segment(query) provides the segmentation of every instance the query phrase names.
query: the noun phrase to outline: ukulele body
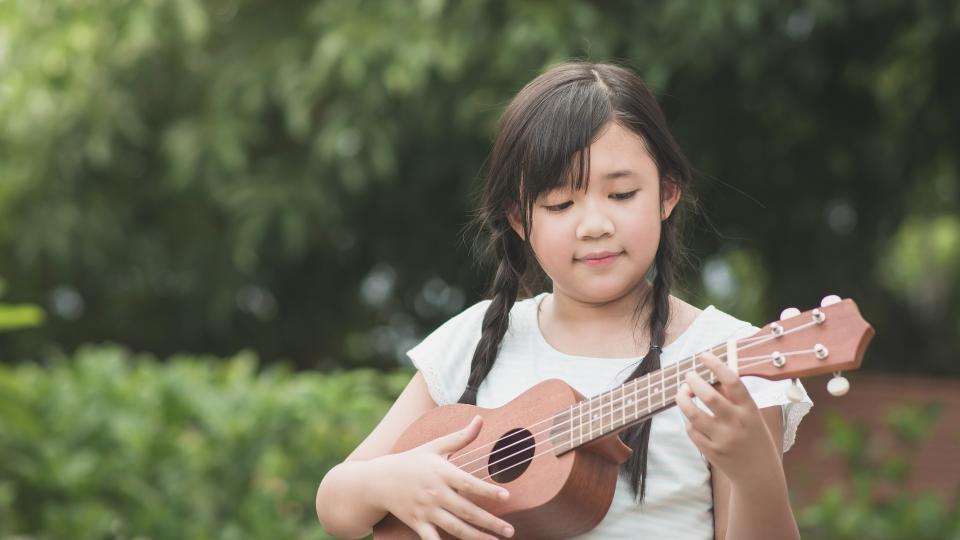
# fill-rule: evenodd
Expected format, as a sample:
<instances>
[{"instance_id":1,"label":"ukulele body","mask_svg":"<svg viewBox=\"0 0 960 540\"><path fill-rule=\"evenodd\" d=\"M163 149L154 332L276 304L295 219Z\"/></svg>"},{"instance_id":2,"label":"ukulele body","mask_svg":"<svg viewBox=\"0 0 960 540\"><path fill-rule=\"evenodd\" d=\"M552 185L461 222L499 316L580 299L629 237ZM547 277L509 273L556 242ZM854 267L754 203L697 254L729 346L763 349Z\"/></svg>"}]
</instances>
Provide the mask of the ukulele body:
<instances>
[{"instance_id":1,"label":"ukulele body","mask_svg":"<svg viewBox=\"0 0 960 540\"><path fill-rule=\"evenodd\" d=\"M556 413L585 398L562 380L550 379L537 384L502 407L491 409L462 404L440 406L424 414L401 435L393 449L394 453L406 451L436 438L464 428L474 416L479 414L483 419L480 433L471 443L448 457L452 462L475 476L508 489L511 497L506 501L466 497L486 510L510 523L514 528L514 539L529 540L570 538L593 529L605 516L614 495L619 465L628 459L632 452L615 433L557 456L550 440L555 425L551 419ZM418 535L391 513L373 528L374 540L419 539ZM442 539L455 538L438 528ZM532 434L534 441L517 442Z\"/></svg>"}]
</instances>

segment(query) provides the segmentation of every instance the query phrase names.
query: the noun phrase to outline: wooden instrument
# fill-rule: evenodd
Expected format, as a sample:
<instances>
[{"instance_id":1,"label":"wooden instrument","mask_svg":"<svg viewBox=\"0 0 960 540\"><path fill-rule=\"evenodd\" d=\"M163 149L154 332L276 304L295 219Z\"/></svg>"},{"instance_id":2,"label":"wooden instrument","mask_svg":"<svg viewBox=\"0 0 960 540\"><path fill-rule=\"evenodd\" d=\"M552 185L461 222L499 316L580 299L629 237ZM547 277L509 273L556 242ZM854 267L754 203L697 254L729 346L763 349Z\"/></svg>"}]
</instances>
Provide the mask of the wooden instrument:
<instances>
[{"instance_id":1,"label":"wooden instrument","mask_svg":"<svg viewBox=\"0 0 960 540\"><path fill-rule=\"evenodd\" d=\"M676 393L687 371L696 371L710 383L716 383L713 375L694 355L588 399L558 378L540 382L501 408L491 409L462 404L443 405L424 414L401 435L392 451L402 452L462 428L477 414L483 417L482 429L473 442L448 457L451 463L484 480L507 486L511 493L509 501L470 500L513 525L516 539L556 539L573 537L593 529L605 516L614 495L619 467L633 451L621 442L617 433L674 405ZM836 372L836 376L827 386L832 395L843 395L850 386L838 372L858 368L875 330L862 318L854 301L831 295L823 299L821 307L801 313L793 307L784 311L780 321L769 323L752 336L709 349L742 376L755 376L776 380ZM390 513L374 527L374 540L417 539L418 535ZM793 383L787 393L789 399L802 400L802 391ZM442 538L453 538L440 529Z\"/></svg>"}]
</instances>

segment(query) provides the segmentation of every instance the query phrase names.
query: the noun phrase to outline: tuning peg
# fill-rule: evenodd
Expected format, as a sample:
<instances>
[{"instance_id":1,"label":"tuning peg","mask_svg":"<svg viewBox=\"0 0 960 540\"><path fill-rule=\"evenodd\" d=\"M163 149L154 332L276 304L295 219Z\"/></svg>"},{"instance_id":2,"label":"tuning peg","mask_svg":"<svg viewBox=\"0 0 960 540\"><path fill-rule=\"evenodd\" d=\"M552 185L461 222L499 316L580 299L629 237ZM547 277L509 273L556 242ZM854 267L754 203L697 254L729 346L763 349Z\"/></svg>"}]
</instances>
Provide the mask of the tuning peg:
<instances>
[{"instance_id":1,"label":"tuning peg","mask_svg":"<svg viewBox=\"0 0 960 540\"><path fill-rule=\"evenodd\" d=\"M820 306L822 307L826 307L833 304L840 303L841 299L839 296L830 294L824 297L821 301Z\"/></svg>"},{"instance_id":2,"label":"tuning peg","mask_svg":"<svg viewBox=\"0 0 960 540\"><path fill-rule=\"evenodd\" d=\"M791 307L783 310L780 316L780 320L784 320L798 315L801 313L796 307Z\"/></svg>"},{"instance_id":3,"label":"tuning peg","mask_svg":"<svg viewBox=\"0 0 960 540\"><path fill-rule=\"evenodd\" d=\"M792 379L791 383L785 392L786 395L789 400L794 403L802 401L805 395L802 389L799 384L799 379Z\"/></svg>"},{"instance_id":4,"label":"tuning peg","mask_svg":"<svg viewBox=\"0 0 960 540\"><path fill-rule=\"evenodd\" d=\"M837 397L845 395L849 391L850 385L847 379L837 372L827 385L827 391L833 396Z\"/></svg>"}]
</instances>

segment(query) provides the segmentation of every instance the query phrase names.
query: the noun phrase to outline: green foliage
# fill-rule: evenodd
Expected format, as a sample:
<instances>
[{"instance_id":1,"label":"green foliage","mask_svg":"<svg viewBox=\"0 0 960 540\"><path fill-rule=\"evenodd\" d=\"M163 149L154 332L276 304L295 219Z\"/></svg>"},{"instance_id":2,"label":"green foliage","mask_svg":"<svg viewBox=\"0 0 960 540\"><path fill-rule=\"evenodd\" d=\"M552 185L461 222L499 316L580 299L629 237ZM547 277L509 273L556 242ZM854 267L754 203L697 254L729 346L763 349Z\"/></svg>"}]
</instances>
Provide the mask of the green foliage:
<instances>
[{"instance_id":1,"label":"green foliage","mask_svg":"<svg viewBox=\"0 0 960 540\"><path fill-rule=\"evenodd\" d=\"M950 215L915 217L904 222L895 235L879 269L880 279L892 290L904 291L909 304L917 308L920 313L929 313L931 317L942 316L942 299L944 295L949 295L960 272L960 216Z\"/></svg>"},{"instance_id":2,"label":"green foliage","mask_svg":"<svg viewBox=\"0 0 960 540\"><path fill-rule=\"evenodd\" d=\"M0 304L0 332L5 331L23 328L36 327L41 325L45 318L43 310L32 304L20 304L14 305L4 304Z\"/></svg>"},{"instance_id":3,"label":"green foliage","mask_svg":"<svg viewBox=\"0 0 960 540\"><path fill-rule=\"evenodd\" d=\"M658 93L678 140L700 172L693 193L705 211L690 228L694 264L683 295L695 302L704 298L760 324L787 306L811 307L826 292L854 297L880 332L868 366L903 369L900 358L917 358L908 368L955 373L960 320L960 282L955 220L939 217L957 214L960 72L954 68L960 11L951 0L777 3L763 0L622 2L344 1L189 0L132 2L125 0L16 0L0 3L0 272L13 283L10 301L38 303L59 287L77 292L83 307L65 314L54 311L42 329L5 336L3 357L22 358L52 342L70 349L84 342L110 340L164 355L183 349L223 354L249 346L270 361L286 357L301 366L395 365L399 350L478 296L488 277L473 267L460 238L497 116L512 95L546 66L568 58L615 59L636 68ZM738 281L739 293L703 291L698 260L725 260ZM932 245L918 240L929 231L938 236Z\"/></svg>"},{"instance_id":4,"label":"green foliage","mask_svg":"<svg viewBox=\"0 0 960 540\"><path fill-rule=\"evenodd\" d=\"M706 262L702 269L702 278L704 285L704 301L715 304L735 313L744 320L763 321L767 316L764 312L762 304L768 286L766 273L762 270L762 261L756 253L743 249L737 249L718 254Z\"/></svg>"},{"instance_id":5,"label":"green foliage","mask_svg":"<svg viewBox=\"0 0 960 540\"><path fill-rule=\"evenodd\" d=\"M36 327L42 324L45 319L45 312L38 306L27 304L12 305L3 303L0 303L0 332L24 328ZM0 277L0 297L2 297L6 288L6 282Z\"/></svg>"},{"instance_id":6,"label":"green foliage","mask_svg":"<svg viewBox=\"0 0 960 540\"><path fill-rule=\"evenodd\" d=\"M134 356L120 347L83 347L73 359L60 358L44 366L32 362L0 370L0 537L61 538L153 538L158 539L325 538L317 522L313 503L317 485L328 469L343 459L375 425L410 377L409 371L383 375L361 370L336 374L293 373L275 366L259 372L255 355L244 353L217 363L208 358L177 356L162 364L147 356Z\"/></svg>"},{"instance_id":7,"label":"green foliage","mask_svg":"<svg viewBox=\"0 0 960 540\"><path fill-rule=\"evenodd\" d=\"M941 414L942 406L936 402L920 407L902 406L889 411L886 424L899 441L894 450L879 452L880 437L864 425L852 423L835 414L827 418L828 441L835 454L841 457L850 475L845 483L827 488L816 503L797 512L804 539L849 540L867 538L878 540L960 540L960 496L949 503L933 493L912 494L908 490L911 463L918 445L928 438ZM960 495L960 482L956 493Z\"/></svg>"}]
</instances>

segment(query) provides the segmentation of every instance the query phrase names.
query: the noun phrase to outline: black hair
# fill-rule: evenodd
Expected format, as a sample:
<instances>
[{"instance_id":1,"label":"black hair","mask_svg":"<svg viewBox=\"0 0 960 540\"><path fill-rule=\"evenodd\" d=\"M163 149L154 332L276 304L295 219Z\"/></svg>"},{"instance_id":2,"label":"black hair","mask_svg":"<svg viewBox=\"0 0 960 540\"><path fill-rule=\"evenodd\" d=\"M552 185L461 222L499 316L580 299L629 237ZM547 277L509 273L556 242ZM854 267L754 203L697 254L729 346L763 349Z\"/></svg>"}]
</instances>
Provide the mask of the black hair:
<instances>
[{"instance_id":1,"label":"black hair","mask_svg":"<svg viewBox=\"0 0 960 540\"><path fill-rule=\"evenodd\" d=\"M509 312L518 298L532 296L550 281L536 262L529 241L533 209L537 198L567 182L575 189L582 189L588 180L589 147L611 121L639 135L658 170L662 205L665 183L681 190L681 200L690 180L690 166L666 125L665 118L653 94L634 71L613 64L569 62L551 68L526 85L511 101L501 118L487 166L477 218L481 256L494 261L496 268L489 294L492 300L484 315L480 339L473 354L467 388L458 402L476 405L477 390L493 366L509 322ZM635 310L635 328L649 331L650 349L628 379L633 379L660 368L660 357L670 316L669 298L681 254L678 239L678 221L681 217L678 206L662 224L658 248L651 269L652 285ZM621 431L620 438L635 451L621 467L621 474L628 479L635 498L644 499L650 420ZM519 236L510 225L509 215L517 216L524 234ZM649 305L649 317L641 319Z\"/></svg>"}]
</instances>

